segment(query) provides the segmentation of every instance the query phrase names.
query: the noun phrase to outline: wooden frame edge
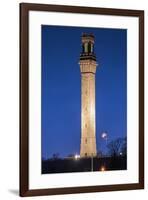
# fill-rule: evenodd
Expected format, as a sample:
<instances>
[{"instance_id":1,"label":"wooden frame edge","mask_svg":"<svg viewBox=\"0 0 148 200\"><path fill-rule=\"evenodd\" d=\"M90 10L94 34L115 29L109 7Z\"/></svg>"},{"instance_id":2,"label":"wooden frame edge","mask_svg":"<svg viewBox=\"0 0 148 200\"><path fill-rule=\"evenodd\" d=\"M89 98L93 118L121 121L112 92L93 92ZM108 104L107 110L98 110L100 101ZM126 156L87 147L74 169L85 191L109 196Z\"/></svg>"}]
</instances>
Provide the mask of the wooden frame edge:
<instances>
[{"instance_id":1,"label":"wooden frame edge","mask_svg":"<svg viewBox=\"0 0 148 200\"><path fill-rule=\"evenodd\" d=\"M20 185L20 196L25 196L26 192L30 189L28 187L29 183L28 164L29 163L28 156L28 141L29 143L28 136L28 116L29 118L28 111L29 107L28 106L28 85L29 87L28 78L28 23L26 23L26 19L28 22L28 13L23 4L20 4L20 52L20 100L20 105L19 103L20 109L20 175L19 179Z\"/></svg>"}]
</instances>

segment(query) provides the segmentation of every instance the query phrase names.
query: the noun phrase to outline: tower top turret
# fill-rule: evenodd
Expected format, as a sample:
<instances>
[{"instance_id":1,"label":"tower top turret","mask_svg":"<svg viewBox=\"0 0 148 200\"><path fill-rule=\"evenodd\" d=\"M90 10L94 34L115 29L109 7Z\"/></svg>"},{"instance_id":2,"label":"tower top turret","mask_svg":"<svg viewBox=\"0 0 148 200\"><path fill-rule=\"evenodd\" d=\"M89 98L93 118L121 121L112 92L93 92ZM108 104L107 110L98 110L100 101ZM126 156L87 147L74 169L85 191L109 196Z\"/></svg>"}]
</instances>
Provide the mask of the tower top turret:
<instances>
[{"instance_id":1,"label":"tower top turret","mask_svg":"<svg viewBox=\"0 0 148 200\"><path fill-rule=\"evenodd\" d=\"M80 60L92 60L96 61L96 57L94 51L94 40L95 38L93 34L91 33L87 34L89 33L83 33L81 38L82 42L82 50L80 56Z\"/></svg>"}]
</instances>

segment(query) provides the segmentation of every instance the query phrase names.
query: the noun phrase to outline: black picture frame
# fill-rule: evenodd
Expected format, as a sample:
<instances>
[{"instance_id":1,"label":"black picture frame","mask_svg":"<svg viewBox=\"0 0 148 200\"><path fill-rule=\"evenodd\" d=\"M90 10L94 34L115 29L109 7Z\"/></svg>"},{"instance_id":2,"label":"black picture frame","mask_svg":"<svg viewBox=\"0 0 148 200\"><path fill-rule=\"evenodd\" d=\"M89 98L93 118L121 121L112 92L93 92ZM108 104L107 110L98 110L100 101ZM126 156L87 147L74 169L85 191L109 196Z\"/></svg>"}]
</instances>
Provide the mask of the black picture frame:
<instances>
[{"instance_id":1,"label":"black picture frame","mask_svg":"<svg viewBox=\"0 0 148 200\"><path fill-rule=\"evenodd\" d=\"M111 9L107 8L81 7L74 6L52 5L41 4L21 3L20 6L20 196L25 197L25 196L54 195L61 194L78 193L97 192L114 191L119 190L123 190L144 189L144 11L140 10ZM114 16L134 16L139 18L139 183L129 184L107 185L102 185L78 187L61 188L39 189L30 190L29 187L29 125L28 119L29 111L29 63L29 39L28 41L29 33L29 11L43 11L50 12L52 11L57 12L72 13L95 14L100 14Z\"/></svg>"}]
</instances>

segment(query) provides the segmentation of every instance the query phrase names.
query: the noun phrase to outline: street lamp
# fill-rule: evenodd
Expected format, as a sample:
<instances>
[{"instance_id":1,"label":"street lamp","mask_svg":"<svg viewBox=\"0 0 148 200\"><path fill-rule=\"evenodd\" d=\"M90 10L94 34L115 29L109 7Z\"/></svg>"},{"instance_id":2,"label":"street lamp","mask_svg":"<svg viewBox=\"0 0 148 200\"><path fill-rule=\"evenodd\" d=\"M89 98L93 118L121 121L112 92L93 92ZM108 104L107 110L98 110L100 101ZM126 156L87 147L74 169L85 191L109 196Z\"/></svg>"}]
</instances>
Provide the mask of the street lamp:
<instances>
[{"instance_id":1,"label":"street lamp","mask_svg":"<svg viewBox=\"0 0 148 200\"><path fill-rule=\"evenodd\" d=\"M103 167L102 165L101 170L101 171L105 171L106 170L104 165Z\"/></svg>"},{"instance_id":2,"label":"street lamp","mask_svg":"<svg viewBox=\"0 0 148 200\"><path fill-rule=\"evenodd\" d=\"M108 136L107 132L103 132L101 135L101 138L105 140L106 141L106 145L107 143Z\"/></svg>"},{"instance_id":3,"label":"street lamp","mask_svg":"<svg viewBox=\"0 0 148 200\"><path fill-rule=\"evenodd\" d=\"M75 158L76 161L79 157L80 159L80 155L76 154L75 154L74 158Z\"/></svg>"},{"instance_id":4,"label":"street lamp","mask_svg":"<svg viewBox=\"0 0 148 200\"><path fill-rule=\"evenodd\" d=\"M108 134L105 130L103 133L102 131L101 137L104 141L105 139L106 148L107 146L108 138ZM101 167L101 171L105 171L105 166L107 165L106 160L104 160L104 166ZM106 153L105 157L107 157L107 150ZM104 159L106 158L102 158Z\"/></svg>"}]
</instances>

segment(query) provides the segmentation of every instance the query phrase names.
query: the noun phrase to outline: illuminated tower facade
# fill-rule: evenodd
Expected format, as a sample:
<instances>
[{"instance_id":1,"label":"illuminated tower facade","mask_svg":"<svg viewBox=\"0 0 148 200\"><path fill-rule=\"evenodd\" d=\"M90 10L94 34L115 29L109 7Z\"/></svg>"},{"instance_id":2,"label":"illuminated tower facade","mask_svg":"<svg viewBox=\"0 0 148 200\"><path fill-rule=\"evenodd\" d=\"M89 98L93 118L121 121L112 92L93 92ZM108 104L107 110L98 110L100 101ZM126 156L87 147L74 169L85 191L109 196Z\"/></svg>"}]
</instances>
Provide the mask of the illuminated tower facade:
<instances>
[{"instance_id":1,"label":"illuminated tower facade","mask_svg":"<svg viewBox=\"0 0 148 200\"><path fill-rule=\"evenodd\" d=\"M81 75L81 135L80 156L83 157L90 157L95 156L97 155L96 140L96 124L95 103L95 77L96 69L97 65L96 58L94 51L94 36L91 34L83 34L82 37L82 51L80 55L80 62L79 60Z\"/></svg>"}]
</instances>

